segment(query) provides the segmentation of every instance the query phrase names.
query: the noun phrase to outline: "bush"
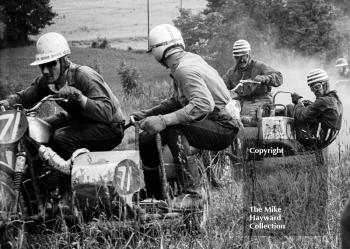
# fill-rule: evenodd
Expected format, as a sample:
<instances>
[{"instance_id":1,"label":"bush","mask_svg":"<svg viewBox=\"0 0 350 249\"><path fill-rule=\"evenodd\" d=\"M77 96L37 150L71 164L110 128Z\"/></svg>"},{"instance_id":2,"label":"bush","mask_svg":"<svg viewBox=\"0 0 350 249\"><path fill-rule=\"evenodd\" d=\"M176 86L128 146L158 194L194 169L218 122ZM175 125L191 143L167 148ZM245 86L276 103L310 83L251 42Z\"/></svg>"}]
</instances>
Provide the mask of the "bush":
<instances>
[{"instance_id":1,"label":"bush","mask_svg":"<svg viewBox=\"0 0 350 249\"><path fill-rule=\"evenodd\" d=\"M98 37L97 40L92 42L91 47L92 48L100 48L102 49L109 48L111 47L109 42L106 37L104 38L102 38Z\"/></svg>"},{"instance_id":2,"label":"bush","mask_svg":"<svg viewBox=\"0 0 350 249\"><path fill-rule=\"evenodd\" d=\"M137 94L138 85L140 77L140 72L138 68L133 67L129 65L123 60L120 64L118 70L118 74L121 78L121 82L124 93L128 95L133 94L131 93Z\"/></svg>"}]
</instances>

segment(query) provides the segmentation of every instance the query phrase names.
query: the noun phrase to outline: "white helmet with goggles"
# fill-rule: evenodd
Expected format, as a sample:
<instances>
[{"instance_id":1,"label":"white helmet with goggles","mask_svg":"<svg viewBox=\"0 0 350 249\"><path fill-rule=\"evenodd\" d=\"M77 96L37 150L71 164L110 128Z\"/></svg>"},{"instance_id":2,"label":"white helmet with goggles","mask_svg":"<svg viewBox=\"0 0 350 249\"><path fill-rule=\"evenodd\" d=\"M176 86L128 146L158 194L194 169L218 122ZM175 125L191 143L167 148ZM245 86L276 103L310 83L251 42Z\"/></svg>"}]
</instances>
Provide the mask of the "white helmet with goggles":
<instances>
[{"instance_id":1,"label":"white helmet with goggles","mask_svg":"<svg viewBox=\"0 0 350 249\"><path fill-rule=\"evenodd\" d=\"M179 30L175 27L169 24L162 24L155 27L150 31L149 38L149 50L157 61L161 62L173 53L167 53L171 48L180 47L185 50L185 45L181 34Z\"/></svg>"}]
</instances>

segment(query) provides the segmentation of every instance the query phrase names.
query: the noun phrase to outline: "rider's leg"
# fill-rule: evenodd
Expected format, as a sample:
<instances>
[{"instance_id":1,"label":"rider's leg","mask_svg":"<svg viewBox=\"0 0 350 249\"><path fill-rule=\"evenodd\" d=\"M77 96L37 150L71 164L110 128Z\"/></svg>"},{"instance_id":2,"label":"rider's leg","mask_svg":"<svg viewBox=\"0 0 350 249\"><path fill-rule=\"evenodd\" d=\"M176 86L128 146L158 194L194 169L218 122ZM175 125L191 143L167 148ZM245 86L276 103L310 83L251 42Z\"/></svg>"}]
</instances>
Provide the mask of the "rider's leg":
<instances>
[{"instance_id":1,"label":"rider's leg","mask_svg":"<svg viewBox=\"0 0 350 249\"><path fill-rule=\"evenodd\" d=\"M196 188L198 179L198 169L195 167L194 158L191 154L190 149L190 145L201 149L214 150L221 150L230 145L236 136L237 132L236 128L222 126L215 122L210 120L205 120L201 122L167 127L162 133L163 145L168 144L175 162L175 163L183 166L179 170L185 169L193 174L194 181L188 177L184 179L185 183L183 188L188 188L190 192L196 192ZM158 152L155 140L155 135L150 135L143 131L140 135L140 155L143 163L146 168L156 168L159 164ZM157 170L148 170L144 170L147 193L149 197L153 196L157 198L161 198L159 175Z\"/></svg>"},{"instance_id":2,"label":"rider's leg","mask_svg":"<svg viewBox=\"0 0 350 249\"><path fill-rule=\"evenodd\" d=\"M66 160L70 158L75 150L82 148L86 148L91 151L104 151L111 150L121 143L123 136L123 131L121 130L111 129L110 127L103 124L86 124L82 125L77 125L69 126L56 130L53 137L52 141L50 145L54 151L64 159ZM69 190L70 184L70 177L63 174L53 169L53 173L47 177L51 185L54 181L58 181L61 192L65 192ZM52 181L48 178L52 177Z\"/></svg>"},{"instance_id":3,"label":"rider's leg","mask_svg":"<svg viewBox=\"0 0 350 249\"><path fill-rule=\"evenodd\" d=\"M156 135L150 135L145 132L141 132L139 139L139 144L140 156L143 164L144 170L143 169L146 188L146 192L147 190L146 196L140 196L143 198L149 197L150 198L152 197L156 199L162 199L161 185L160 178L158 170L159 160L158 151L156 143Z\"/></svg>"},{"instance_id":4,"label":"rider's leg","mask_svg":"<svg viewBox=\"0 0 350 249\"><path fill-rule=\"evenodd\" d=\"M173 204L174 208L187 208L197 206L196 200L200 200L201 195L200 186L200 176L198 168L197 156L191 155L190 149L190 145L201 149L214 150L222 150L231 144L236 136L238 130L230 127L225 127L211 120L205 120L201 122L168 127L163 133L164 138L169 146L176 164L181 165L179 172L182 177L184 195L174 199Z\"/></svg>"},{"instance_id":5,"label":"rider's leg","mask_svg":"<svg viewBox=\"0 0 350 249\"><path fill-rule=\"evenodd\" d=\"M81 148L86 148L91 151L106 151L111 150L120 144L123 137L123 131L120 129L113 129L107 125L101 124L79 124L65 127L55 131L51 145L54 151L58 153L60 156L66 160L69 159L74 151Z\"/></svg>"}]
</instances>

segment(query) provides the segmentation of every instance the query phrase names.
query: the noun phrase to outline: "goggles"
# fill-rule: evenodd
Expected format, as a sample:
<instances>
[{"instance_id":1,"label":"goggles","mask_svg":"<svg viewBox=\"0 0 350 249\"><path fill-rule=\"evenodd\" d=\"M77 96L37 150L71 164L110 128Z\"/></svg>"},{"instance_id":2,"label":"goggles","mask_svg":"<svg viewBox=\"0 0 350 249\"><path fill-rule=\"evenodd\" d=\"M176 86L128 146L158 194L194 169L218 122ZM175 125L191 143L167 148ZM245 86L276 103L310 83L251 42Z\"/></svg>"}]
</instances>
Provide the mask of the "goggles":
<instances>
[{"instance_id":1,"label":"goggles","mask_svg":"<svg viewBox=\"0 0 350 249\"><path fill-rule=\"evenodd\" d=\"M319 82L317 83L316 83L312 85L310 85L310 87L311 91L315 92L316 91L321 90L322 86L323 88L323 83Z\"/></svg>"}]
</instances>

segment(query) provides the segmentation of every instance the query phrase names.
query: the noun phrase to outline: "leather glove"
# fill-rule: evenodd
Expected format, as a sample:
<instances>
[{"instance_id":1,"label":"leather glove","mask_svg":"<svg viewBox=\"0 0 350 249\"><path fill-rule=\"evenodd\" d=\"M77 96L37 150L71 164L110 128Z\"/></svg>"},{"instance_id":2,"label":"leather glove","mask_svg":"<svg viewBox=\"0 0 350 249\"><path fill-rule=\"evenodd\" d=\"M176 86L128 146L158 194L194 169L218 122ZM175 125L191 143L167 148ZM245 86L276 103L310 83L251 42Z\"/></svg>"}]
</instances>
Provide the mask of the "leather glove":
<instances>
[{"instance_id":1,"label":"leather glove","mask_svg":"<svg viewBox=\"0 0 350 249\"><path fill-rule=\"evenodd\" d=\"M10 106L10 104L8 100L0 100L0 107L5 107L3 108L8 109Z\"/></svg>"},{"instance_id":2,"label":"leather glove","mask_svg":"<svg viewBox=\"0 0 350 249\"><path fill-rule=\"evenodd\" d=\"M294 93L291 94L292 103L296 105L297 103L298 105L298 100L302 98L304 98L298 94L294 92Z\"/></svg>"},{"instance_id":3,"label":"leather glove","mask_svg":"<svg viewBox=\"0 0 350 249\"><path fill-rule=\"evenodd\" d=\"M135 120L135 121L139 121L144 119L149 116L149 113L145 110L140 110L142 111L137 111L132 113L130 116L133 116Z\"/></svg>"},{"instance_id":4,"label":"leather glove","mask_svg":"<svg viewBox=\"0 0 350 249\"><path fill-rule=\"evenodd\" d=\"M83 96L80 90L74 87L70 86L63 86L57 93L57 95L58 97L67 99L70 101L76 101L80 102L82 100L82 96Z\"/></svg>"},{"instance_id":5,"label":"leather glove","mask_svg":"<svg viewBox=\"0 0 350 249\"><path fill-rule=\"evenodd\" d=\"M268 82L270 78L266 75L257 75L254 79L254 81L257 81L261 83L261 84L265 84L268 83Z\"/></svg>"},{"instance_id":6,"label":"leather glove","mask_svg":"<svg viewBox=\"0 0 350 249\"><path fill-rule=\"evenodd\" d=\"M144 130L151 135L155 134L160 132L166 128L166 124L165 121L161 115L157 115L159 116L151 116L146 118L141 122L140 127L140 128Z\"/></svg>"}]
</instances>

